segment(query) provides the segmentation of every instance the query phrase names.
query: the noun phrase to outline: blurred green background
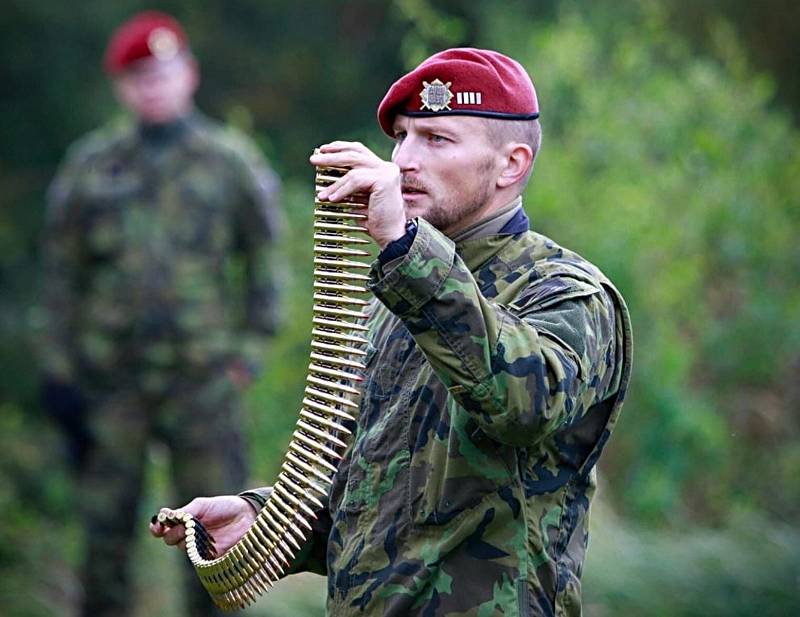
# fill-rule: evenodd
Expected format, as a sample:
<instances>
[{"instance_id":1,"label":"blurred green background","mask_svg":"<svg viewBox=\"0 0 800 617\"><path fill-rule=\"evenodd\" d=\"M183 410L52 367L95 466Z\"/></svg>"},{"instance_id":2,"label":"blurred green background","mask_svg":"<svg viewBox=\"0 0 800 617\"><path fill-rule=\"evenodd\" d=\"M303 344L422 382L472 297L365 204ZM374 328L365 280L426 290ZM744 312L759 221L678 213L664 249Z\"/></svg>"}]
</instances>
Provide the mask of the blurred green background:
<instances>
[{"instance_id":1,"label":"blurred green background","mask_svg":"<svg viewBox=\"0 0 800 617\"><path fill-rule=\"evenodd\" d=\"M293 271L286 288L286 326L267 354L268 370L248 393L253 485L269 484L283 455L301 398L310 328L310 235L312 175L305 159L315 145L337 138L359 139L388 157L390 146L373 121L376 105L392 80L430 53L454 44L497 48L521 60L535 80L542 108L543 146L525 202L535 228L592 259L616 282L630 303L636 335L635 377L624 415L603 461L584 584L587 615L795 615L800 613L800 171L798 59L800 55L800 4L786 1L700 0L448 1L173 0L164 2L12 0L0 12L0 386L0 613L10 617L69 616L80 590L75 573L81 549L74 490L61 438L39 410L34 344L40 322L38 245L46 187L69 142L119 113L99 64L110 31L131 13L156 6L180 17L189 32L204 75L198 105L206 112L250 132L281 174L290 229L284 248ZM146 520L157 505L170 502L165 454L154 446L136 561L137 616L184 615L175 571L182 556L147 538ZM291 577L248 615L321 615L324 589L317 576Z\"/></svg>"}]
</instances>

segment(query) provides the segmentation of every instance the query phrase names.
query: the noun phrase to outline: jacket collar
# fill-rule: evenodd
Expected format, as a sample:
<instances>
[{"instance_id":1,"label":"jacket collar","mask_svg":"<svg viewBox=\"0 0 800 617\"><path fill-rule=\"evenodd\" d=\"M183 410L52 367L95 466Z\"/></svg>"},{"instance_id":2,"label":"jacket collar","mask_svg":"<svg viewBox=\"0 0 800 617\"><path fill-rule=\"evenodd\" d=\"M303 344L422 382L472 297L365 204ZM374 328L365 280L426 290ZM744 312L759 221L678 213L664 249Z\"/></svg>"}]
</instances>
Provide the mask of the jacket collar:
<instances>
[{"instance_id":1,"label":"jacket collar","mask_svg":"<svg viewBox=\"0 0 800 617\"><path fill-rule=\"evenodd\" d=\"M183 140L196 120L194 113L190 113L171 122L162 124L151 124L139 123L137 127L138 136L142 143L147 146L157 148L170 146Z\"/></svg>"},{"instance_id":2,"label":"jacket collar","mask_svg":"<svg viewBox=\"0 0 800 617\"><path fill-rule=\"evenodd\" d=\"M529 220L522 206L522 199L518 197L505 208L456 235L453 239L456 244L457 251L470 270L474 272L508 245L516 234L529 231L530 227Z\"/></svg>"}]
</instances>

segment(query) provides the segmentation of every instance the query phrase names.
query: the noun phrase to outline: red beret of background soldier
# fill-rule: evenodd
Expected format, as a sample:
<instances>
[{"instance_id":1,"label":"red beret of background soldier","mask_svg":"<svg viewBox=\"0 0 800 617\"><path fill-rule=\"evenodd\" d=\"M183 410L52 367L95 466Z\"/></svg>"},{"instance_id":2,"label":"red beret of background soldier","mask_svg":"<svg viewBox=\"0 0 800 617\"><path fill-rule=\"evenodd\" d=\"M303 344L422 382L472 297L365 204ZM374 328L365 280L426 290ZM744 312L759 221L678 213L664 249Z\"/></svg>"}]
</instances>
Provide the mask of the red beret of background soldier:
<instances>
[{"instance_id":1,"label":"red beret of background soldier","mask_svg":"<svg viewBox=\"0 0 800 617\"><path fill-rule=\"evenodd\" d=\"M193 107L200 76L183 27L172 16L152 11L135 15L112 34L103 62L122 107L130 114L130 123L113 123L89 134L72 146L50 190L44 241L48 319L43 396L46 407L65 429L79 476L87 545L81 614L93 617L130 615L134 611L129 566L149 444L156 440L166 445L170 455L170 476L176 494L187 500L193 495L242 490L247 473L241 428L241 391L259 370L267 338L276 330L275 244L282 217L278 200L279 181L249 139L206 118ZM219 614L187 566L189 596L186 613L195 616ZM231 264L247 274L230 278Z\"/></svg>"},{"instance_id":2,"label":"red beret of background soldier","mask_svg":"<svg viewBox=\"0 0 800 617\"><path fill-rule=\"evenodd\" d=\"M133 63L144 58L154 58L158 60L169 60L188 49L188 39L180 23L169 15L155 11L148 11L139 14L127 21L116 30L109 41L103 62L106 72L111 76L117 76Z\"/></svg>"},{"instance_id":3,"label":"red beret of background soldier","mask_svg":"<svg viewBox=\"0 0 800 617\"><path fill-rule=\"evenodd\" d=\"M580 579L588 535L589 504L595 489L595 466L620 412L631 368L631 329L625 301L599 269L578 255L530 229L521 199L540 145L539 108L534 86L521 64L492 50L452 49L433 56L391 86L378 111L379 126L395 141L391 160L386 162L360 143L337 141L324 145L310 159L312 165L350 167L349 173L317 194L320 201L345 201L354 193L370 193L365 226L381 251L371 267L370 288L377 298L370 307L365 383L354 437L335 473L327 506L312 520L313 530L293 568L327 574L327 613L332 616L451 617L470 615L581 615ZM233 496L195 499L183 508L204 523L224 551L235 543L271 495L269 487ZM183 542L183 529L154 523L150 531L172 545Z\"/></svg>"}]
</instances>

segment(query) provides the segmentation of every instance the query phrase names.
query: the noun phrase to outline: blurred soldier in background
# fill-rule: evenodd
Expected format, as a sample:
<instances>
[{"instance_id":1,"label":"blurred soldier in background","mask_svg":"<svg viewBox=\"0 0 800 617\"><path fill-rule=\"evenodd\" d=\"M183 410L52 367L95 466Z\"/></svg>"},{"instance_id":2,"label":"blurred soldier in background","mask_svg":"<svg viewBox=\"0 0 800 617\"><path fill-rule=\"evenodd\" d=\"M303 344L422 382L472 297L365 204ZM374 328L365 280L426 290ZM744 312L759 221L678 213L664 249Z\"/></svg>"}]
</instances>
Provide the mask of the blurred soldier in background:
<instances>
[{"instance_id":1,"label":"blurred soldier in background","mask_svg":"<svg viewBox=\"0 0 800 617\"><path fill-rule=\"evenodd\" d=\"M133 538L148 443L154 438L164 441L171 451L171 469L178 502L197 495L240 491L246 478L240 423L240 390L252 377L276 322L273 247L281 218L277 201L278 181L253 144L240 135L212 122L194 110L193 99L198 83L198 70L181 24L163 13L145 12L124 23L112 36L103 62L121 104L133 115L134 123L96 131L74 144L50 190L45 241L48 330L46 337L44 403L68 433L73 458L81 473L83 517L87 530L84 616L128 615L131 603L127 562ZM207 596L192 575L189 615L215 614Z\"/></svg>"}]
</instances>

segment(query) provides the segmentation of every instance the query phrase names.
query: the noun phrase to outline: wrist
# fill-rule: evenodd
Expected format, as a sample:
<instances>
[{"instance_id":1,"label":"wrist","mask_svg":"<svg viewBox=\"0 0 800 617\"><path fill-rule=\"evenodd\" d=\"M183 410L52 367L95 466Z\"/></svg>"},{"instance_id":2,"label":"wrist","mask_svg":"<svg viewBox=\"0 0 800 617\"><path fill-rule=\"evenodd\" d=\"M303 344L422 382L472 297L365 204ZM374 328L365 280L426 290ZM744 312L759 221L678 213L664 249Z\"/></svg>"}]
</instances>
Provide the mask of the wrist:
<instances>
[{"instance_id":1,"label":"wrist","mask_svg":"<svg viewBox=\"0 0 800 617\"><path fill-rule=\"evenodd\" d=\"M404 222L395 227L388 233L377 240L380 249L382 250L391 243L403 237L407 232L407 221L402 221Z\"/></svg>"}]
</instances>

